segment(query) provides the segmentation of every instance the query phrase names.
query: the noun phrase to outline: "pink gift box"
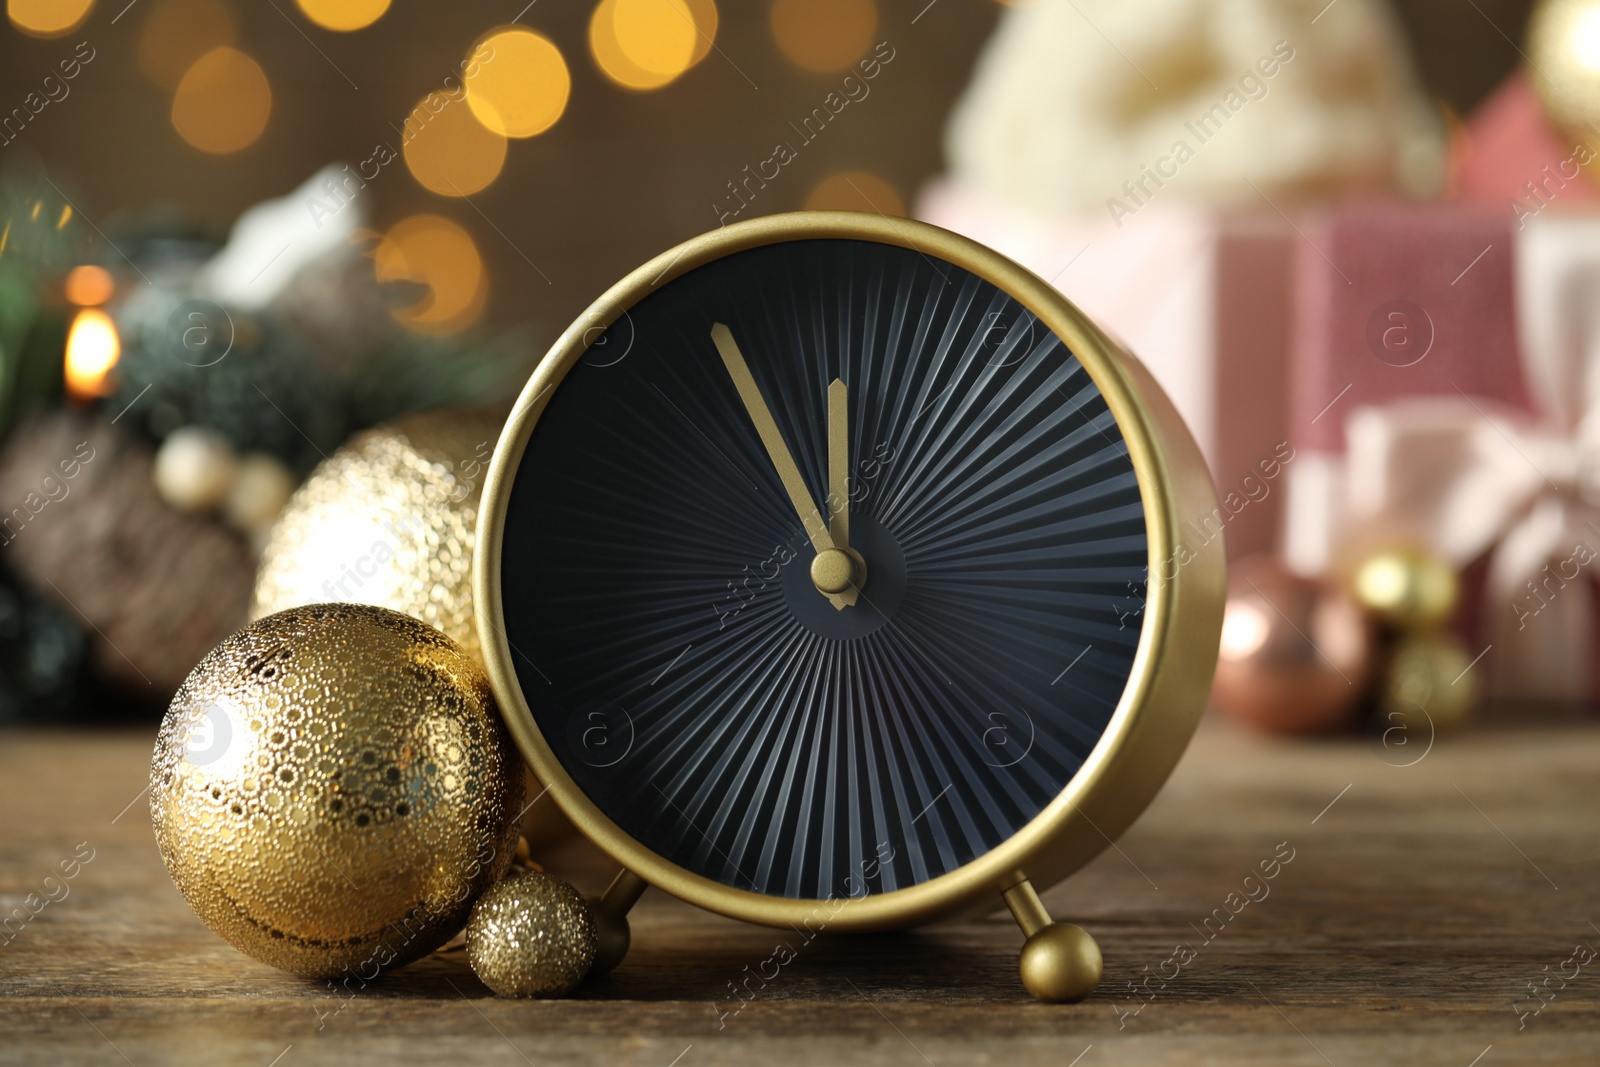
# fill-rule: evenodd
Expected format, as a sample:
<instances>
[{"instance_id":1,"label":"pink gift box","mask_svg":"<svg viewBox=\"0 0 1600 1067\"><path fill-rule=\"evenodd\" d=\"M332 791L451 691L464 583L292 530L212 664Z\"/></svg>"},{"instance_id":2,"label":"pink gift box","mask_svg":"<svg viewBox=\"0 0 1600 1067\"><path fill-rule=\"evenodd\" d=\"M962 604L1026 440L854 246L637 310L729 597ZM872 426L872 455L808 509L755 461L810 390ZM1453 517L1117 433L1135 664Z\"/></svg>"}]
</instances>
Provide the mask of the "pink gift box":
<instances>
[{"instance_id":1,"label":"pink gift box","mask_svg":"<svg viewBox=\"0 0 1600 1067\"><path fill-rule=\"evenodd\" d=\"M1355 406L1409 396L1463 393L1526 408L1529 400L1517 358L1510 227L1507 214L1473 205L1381 203L1340 208L1302 226L1306 237L1296 250L1291 366L1291 439L1296 445L1323 451L1343 451L1344 412Z\"/></svg>"},{"instance_id":2,"label":"pink gift box","mask_svg":"<svg viewBox=\"0 0 1600 1067\"><path fill-rule=\"evenodd\" d=\"M1290 409L1288 436L1297 453L1287 484L1284 554L1293 569L1312 575L1325 572L1335 550L1344 490L1340 465L1347 415L1362 406L1428 396L1466 397L1494 408L1531 409L1518 353L1513 278L1514 249L1509 214L1483 205L1377 202L1342 206L1305 221L1295 257L1289 381Z\"/></svg>"},{"instance_id":3,"label":"pink gift box","mask_svg":"<svg viewBox=\"0 0 1600 1067\"><path fill-rule=\"evenodd\" d=\"M1298 450L1287 484L1285 554L1293 568L1308 574L1336 574L1368 552L1398 541L1420 545L1465 575L1468 594L1461 625L1481 660L1488 693L1501 700L1597 701L1594 650L1600 643L1596 558L1600 559L1600 250L1600 213L1551 209L1514 224L1510 213L1491 205L1370 204L1340 208L1304 225L1305 247L1297 253L1290 435Z\"/></svg>"}]
</instances>

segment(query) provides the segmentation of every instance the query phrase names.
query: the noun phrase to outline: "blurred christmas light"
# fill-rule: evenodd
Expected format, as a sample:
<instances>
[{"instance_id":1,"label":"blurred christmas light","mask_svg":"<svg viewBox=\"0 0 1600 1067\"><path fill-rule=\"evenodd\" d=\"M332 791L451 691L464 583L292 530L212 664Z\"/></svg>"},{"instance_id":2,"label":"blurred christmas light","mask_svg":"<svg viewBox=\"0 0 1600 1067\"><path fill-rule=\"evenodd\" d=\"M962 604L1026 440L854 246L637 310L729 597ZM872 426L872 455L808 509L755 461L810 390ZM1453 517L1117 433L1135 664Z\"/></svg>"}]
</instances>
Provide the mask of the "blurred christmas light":
<instances>
[{"instance_id":1,"label":"blurred christmas light","mask_svg":"<svg viewBox=\"0 0 1600 1067\"><path fill-rule=\"evenodd\" d=\"M785 57L801 69L816 73L834 73L848 68L866 52L877 29L878 15L874 0L773 0L770 12L770 25L775 42Z\"/></svg>"},{"instance_id":2,"label":"blurred christmas light","mask_svg":"<svg viewBox=\"0 0 1600 1067\"><path fill-rule=\"evenodd\" d=\"M552 41L530 30L514 27L495 31L476 44L470 56L488 57L469 64L470 74L466 77L467 101L473 115L490 130L504 136L521 138L535 136L552 126L563 114L570 94L571 80L566 61Z\"/></svg>"},{"instance_id":3,"label":"blurred christmas light","mask_svg":"<svg viewBox=\"0 0 1600 1067\"><path fill-rule=\"evenodd\" d=\"M616 0L612 11L613 31L619 48L632 63L648 72L675 78L688 69L697 38L693 17L683 0Z\"/></svg>"},{"instance_id":4,"label":"blurred christmas light","mask_svg":"<svg viewBox=\"0 0 1600 1067\"><path fill-rule=\"evenodd\" d=\"M601 72L621 87L638 90L658 89L674 81L709 52L717 30L718 16L713 0L604 0L594 9L589 26L590 51Z\"/></svg>"},{"instance_id":5,"label":"blurred christmas light","mask_svg":"<svg viewBox=\"0 0 1600 1067\"><path fill-rule=\"evenodd\" d=\"M899 193L886 181L873 173L856 170L834 174L819 182L808 195L804 205L806 210L834 210L868 212L891 216L905 216L906 210Z\"/></svg>"},{"instance_id":6,"label":"blurred christmas light","mask_svg":"<svg viewBox=\"0 0 1600 1067\"><path fill-rule=\"evenodd\" d=\"M82 307L92 307L106 303L115 292L114 280L108 271L101 267L87 264L74 268L67 274L64 284L64 294L69 303Z\"/></svg>"},{"instance_id":7,"label":"blurred christmas light","mask_svg":"<svg viewBox=\"0 0 1600 1067\"><path fill-rule=\"evenodd\" d=\"M339 32L347 32L361 29L372 24L388 10L391 0L296 0L298 6L308 19L324 29Z\"/></svg>"},{"instance_id":8,"label":"blurred christmas light","mask_svg":"<svg viewBox=\"0 0 1600 1067\"><path fill-rule=\"evenodd\" d=\"M437 215L419 214L399 221L384 236L373 252L375 274L380 282L406 280L425 286L427 291L420 301L395 313L397 318L408 327L430 333L452 332L470 324L481 314L488 296L488 278L480 253L470 235L457 224Z\"/></svg>"},{"instance_id":9,"label":"blurred christmas light","mask_svg":"<svg viewBox=\"0 0 1600 1067\"><path fill-rule=\"evenodd\" d=\"M64 363L65 384L69 396L80 401L95 399L109 395L114 391L112 373L120 357L120 342L115 325L109 316L101 310L90 308L78 311L69 330Z\"/></svg>"},{"instance_id":10,"label":"blurred christmas light","mask_svg":"<svg viewBox=\"0 0 1600 1067\"><path fill-rule=\"evenodd\" d=\"M7 0L7 13L11 23L24 33L37 37L56 37L69 32L79 26L86 19L94 4L94 0Z\"/></svg>"},{"instance_id":11,"label":"blurred christmas light","mask_svg":"<svg viewBox=\"0 0 1600 1067\"><path fill-rule=\"evenodd\" d=\"M180 83L185 73L199 57L219 46L231 46L237 43L237 17L233 8L222 0L159 0L145 20L138 44L138 63L141 71L151 82L171 90Z\"/></svg>"},{"instance_id":12,"label":"blurred christmas light","mask_svg":"<svg viewBox=\"0 0 1600 1067\"><path fill-rule=\"evenodd\" d=\"M193 147L209 153L222 154L241 150L257 140L265 128L271 111L272 93L263 69L250 56L229 46L220 46L206 53L192 64L179 83L172 106L171 118L176 131Z\"/></svg>"},{"instance_id":13,"label":"blurred christmas light","mask_svg":"<svg viewBox=\"0 0 1600 1067\"><path fill-rule=\"evenodd\" d=\"M408 168L419 184L436 194L459 197L470 196L492 183L501 172L507 151L506 137L478 121L462 96L432 93L418 104L404 123L402 151Z\"/></svg>"}]
</instances>

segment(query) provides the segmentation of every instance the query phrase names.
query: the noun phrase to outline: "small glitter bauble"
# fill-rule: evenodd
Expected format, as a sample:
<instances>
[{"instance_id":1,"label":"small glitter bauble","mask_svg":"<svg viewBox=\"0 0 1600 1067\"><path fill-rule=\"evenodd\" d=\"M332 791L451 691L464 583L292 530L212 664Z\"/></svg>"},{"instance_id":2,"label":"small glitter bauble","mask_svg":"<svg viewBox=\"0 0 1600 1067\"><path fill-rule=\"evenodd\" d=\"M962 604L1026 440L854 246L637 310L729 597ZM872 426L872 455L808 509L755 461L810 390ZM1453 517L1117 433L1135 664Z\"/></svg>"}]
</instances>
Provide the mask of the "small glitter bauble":
<instances>
[{"instance_id":1,"label":"small glitter bauble","mask_svg":"<svg viewBox=\"0 0 1600 1067\"><path fill-rule=\"evenodd\" d=\"M1569 149L1574 145L1586 146L1590 155L1576 161L1583 165L1600 147L1600 134L1595 128L1600 122L1600 0L1542 0L1533 10L1528 23L1526 57L1533 73L1530 79L1540 94L1546 113Z\"/></svg>"},{"instance_id":2,"label":"small glitter bauble","mask_svg":"<svg viewBox=\"0 0 1600 1067\"><path fill-rule=\"evenodd\" d=\"M1460 727L1470 718L1478 703L1480 691L1476 674L1470 670L1472 656L1464 644L1448 634L1406 639L1395 649L1384 671L1379 692L1379 709L1384 719L1382 725L1393 734L1396 725L1418 740L1417 750L1422 751L1421 742L1435 733L1448 733Z\"/></svg>"},{"instance_id":3,"label":"small glitter bauble","mask_svg":"<svg viewBox=\"0 0 1600 1067\"><path fill-rule=\"evenodd\" d=\"M319 466L293 496L267 539L258 571L250 618L255 619L292 607L321 602L361 603L391 608L416 617L443 631L481 662L470 586L478 507L491 453L504 423L503 412L480 409L444 409L412 415L356 435Z\"/></svg>"},{"instance_id":4,"label":"small glitter bauble","mask_svg":"<svg viewBox=\"0 0 1600 1067\"><path fill-rule=\"evenodd\" d=\"M199 918L237 949L284 970L312 977L371 979L380 968L406 963L434 949L462 927L476 898L506 870L514 855L523 791L522 765L501 722L488 680L478 662L436 629L394 611L366 606L329 604L288 610L249 625L208 653L179 689L161 725L151 769L150 805L158 846L175 883Z\"/></svg>"},{"instance_id":5,"label":"small glitter bauble","mask_svg":"<svg viewBox=\"0 0 1600 1067\"><path fill-rule=\"evenodd\" d=\"M591 970L598 948L596 926L587 901L571 885L548 874L532 871L500 881L481 897L474 908L467 928L467 951L472 968L480 980L498 995L520 997L560 997L576 986Z\"/></svg>"},{"instance_id":6,"label":"small glitter bauble","mask_svg":"<svg viewBox=\"0 0 1600 1067\"><path fill-rule=\"evenodd\" d=\"M1346 723L1363 691L1372 666L1374 637L1358 605L1342 592L1296 576L1269 559L1259 557L1230 567L1229 592L1211 701L1220 710L1259 729L1277 733L1321 732Z\"/></svg>"},{"instance_id":7,"label":"small glitter bauble","mask_svg":"<svg viewBox=\"0 0 1600 1067\"><path fill-rule=\"evenodd\" d=\"M1402 630L1414 632L1435 630L1448 621L1457 606L1459 584L1455 572L1440 558L1424 551L1407 548L1394 548L1373 554L1357 565L1351 580L1352 593L1359 604L1385 622Z\"/></svg>"}]
</instances>

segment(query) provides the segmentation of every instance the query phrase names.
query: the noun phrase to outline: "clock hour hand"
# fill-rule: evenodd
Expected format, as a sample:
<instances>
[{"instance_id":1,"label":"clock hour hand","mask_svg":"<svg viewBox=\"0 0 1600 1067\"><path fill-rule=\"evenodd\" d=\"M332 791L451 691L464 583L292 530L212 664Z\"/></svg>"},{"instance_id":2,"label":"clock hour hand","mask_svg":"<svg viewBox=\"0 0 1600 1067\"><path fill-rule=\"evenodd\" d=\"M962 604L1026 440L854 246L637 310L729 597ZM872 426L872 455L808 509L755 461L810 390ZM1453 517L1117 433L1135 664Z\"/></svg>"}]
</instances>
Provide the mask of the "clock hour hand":
<instances>
[{"instance_id":1,"label":"clock hour hand","mask_svg":"<svg viewBox=\"0 0 1600 1067\"><path fill-rule=\"evenodd\" d=\"M821 512L817 507L737 344L726 324L715 323L711 330L711 337L816 552L811 571L814 584L840 609L856 602L854 559L836 545Z\"/></svg>"}]
</instances>

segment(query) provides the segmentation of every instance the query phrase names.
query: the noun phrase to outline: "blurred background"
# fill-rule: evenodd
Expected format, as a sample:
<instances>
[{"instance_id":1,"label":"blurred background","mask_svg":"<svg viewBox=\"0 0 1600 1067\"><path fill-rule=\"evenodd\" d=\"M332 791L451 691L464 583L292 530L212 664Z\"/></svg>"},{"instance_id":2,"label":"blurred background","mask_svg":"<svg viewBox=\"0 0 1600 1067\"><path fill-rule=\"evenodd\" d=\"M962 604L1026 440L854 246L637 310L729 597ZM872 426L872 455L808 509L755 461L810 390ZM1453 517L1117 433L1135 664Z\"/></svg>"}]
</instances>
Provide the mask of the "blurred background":
<instances>
[{"instance_id":1,"label":"blurred background","mask_svg":"<svg viewBox=\"0 0 1600 1067\"><path fill-rule=\"evenodd\" d=\"M992 0L941 0L912 25L925 1L845 0L694 4L716 46L678 75L642 76L600 61L591 42L596 3L546 1L529 6L516 23L544 36L561 54L570 82L547 130L497 146L492 136L457 133L422 152L422 167L459 153L461 172L473 175L472 207L402 160L362 192L372 225L382 231L417 213L439 214L466 230L485 266L489 289L483 320L496 326L539 320L538 342L548 341L610 283L657 252L716 225L727 182L756 163L880 40L898 49L888 75L871 84L871 101L808 149L750 209L757 214L854 203L827 179L849 171L871 174L870 193L887 212L911 204L921 186L945 168L944 127L1005 4ZM327 163L358 167L381 142L398 151L406 117L428 94L441 92L479 41L517 16L526 3L241 3L206 0L68 3L13 4L0 58L0 80L8 107L19 103L83 39L97 56L70 88L73 103L55 107L2 154L39 159L102 225L167 204L218 239L252 203L286 194ZM1531 0L1479 0L1478 9L1449 0L1408 0L1394 5L1427 90L1457 114L1467 114L1515 65ZM234 47L258 69L236 104L209 119L231 150L211 153L195 146L174 122L175 92L194 61L217 46ZM639 36L649 38L663 12L638 4ZM41 35L25 12L51 10L50 26L73 26ZM529 71L529 93L554 92Z\"/></svg>"},{"instance_id":2,"label":"blurred background","mask_svg":"<svg viewBox=\"0 0 1600 1067\"><path fill-rule=\"evenodd\" d=\"M504 403L559 332L614 280L675 243L732 220L813 207L920 217L979 238L1049 278L1151 364L1206 448L1224 508L1193 528L1226 527L1231 559L1251 561L1231 603L1216 703L1266 730L1315 733L1417 706L1460 722L1485 690L1508 700L1590 701L1593 596L1574 561L1590 515L1584 330L1574 310L1587 281L1600 29L1595 3L1431 0L1035 0L587 0L437 4L360 0L8 0L0 53L0 722L148 720L204 652L251 615L315 599L364 599L406 609L472 643L464 570L494 415L396 422L429 407ZM396 540L395 578L350 575L345 546L419 517L427 537ZM1560 638L1506 640L1472 680L1489 635L1537 616ZM1483 427L1541 460L1519 473L1482 454ZM1436 399L1471 404L1481 425L1429 406ZM1486 493L1493 501L1463 533L1460 507Z\"/></svg>"}]
</instances>

